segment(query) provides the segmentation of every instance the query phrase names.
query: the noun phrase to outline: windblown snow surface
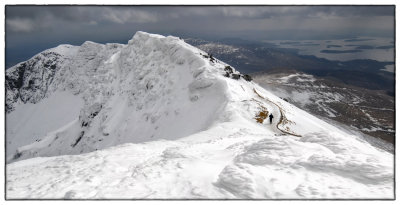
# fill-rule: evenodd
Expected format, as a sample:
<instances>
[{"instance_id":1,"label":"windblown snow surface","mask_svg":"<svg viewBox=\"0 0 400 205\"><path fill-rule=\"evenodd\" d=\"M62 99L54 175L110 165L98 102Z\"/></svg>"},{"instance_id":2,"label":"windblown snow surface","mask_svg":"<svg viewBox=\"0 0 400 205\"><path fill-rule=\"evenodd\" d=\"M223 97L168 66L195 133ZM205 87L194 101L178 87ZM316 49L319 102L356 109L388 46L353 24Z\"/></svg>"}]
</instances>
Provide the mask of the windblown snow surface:
<instances>
[{"instance_id":1,"label":"windblown snow surface","mask_svg":"<svg viewBox=\"0 0 400 205\"><path fill-rule=\"evenodd\" d=\"M43 52L26 62L17 65L6 72L7 111L6 120L7 149L6 182L6 198L11 199L234 199L369 199L394 199L393 155L370 145L359 137L346 133L335 127L282 100L256 84L241 78L237 80L232 78L233 74L239 75L238 71L226 69L228 65L175 37L137 32L127 45L86 42L80 46L63 45ZM271 113L275 116L272 124L264 117Z\"/></svg>"}]
</instances>

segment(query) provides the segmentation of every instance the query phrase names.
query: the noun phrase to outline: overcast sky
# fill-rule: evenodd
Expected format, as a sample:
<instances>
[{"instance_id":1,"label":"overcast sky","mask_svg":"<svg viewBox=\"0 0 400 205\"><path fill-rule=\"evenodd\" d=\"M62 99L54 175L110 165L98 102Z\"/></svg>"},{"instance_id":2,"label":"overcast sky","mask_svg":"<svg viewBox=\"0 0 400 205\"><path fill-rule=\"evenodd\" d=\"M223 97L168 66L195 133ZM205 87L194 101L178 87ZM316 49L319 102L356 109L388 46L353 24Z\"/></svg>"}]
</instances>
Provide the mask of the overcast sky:
<instances>
[{"instance_id":1,"label":"overcast sky","mask_svg":"<svg viewBox=\"0 0 400 205\"><path fill-rule=\"evenodd\" d=\"M236 37L247 39L260 40L277 39L282 40L351 38L357 36L366 36L393 37L394 31L394 6L224 6L109 6L6 6L6 66L8 67L31 57L42 50L62 44L68 44L79 45L88 40L101 43L112 42L125 43L139 30L167 35L171 34L176 36L185 37L213 38Z\"/></svg>"}]
</instances>

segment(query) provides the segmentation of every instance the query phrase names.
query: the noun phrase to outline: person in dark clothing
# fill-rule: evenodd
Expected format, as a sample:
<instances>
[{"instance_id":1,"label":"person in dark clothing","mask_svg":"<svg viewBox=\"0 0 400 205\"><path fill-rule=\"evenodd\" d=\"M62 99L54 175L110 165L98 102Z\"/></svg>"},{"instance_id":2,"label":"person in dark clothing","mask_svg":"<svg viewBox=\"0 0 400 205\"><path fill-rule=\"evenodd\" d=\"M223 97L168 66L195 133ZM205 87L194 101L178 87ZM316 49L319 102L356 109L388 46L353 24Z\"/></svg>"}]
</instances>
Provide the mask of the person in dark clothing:
<instances>
[{"instance_id":1,"label":"person in dark clothing","mask_svg":"<svg viewBox=\"0 0 400 205\"><path fill-rule=\"evenodd\" d=\"M272 112L269 116L270 122L271 125L272 123L272 121L273 117Z\"/></svg>"}]
</instances>

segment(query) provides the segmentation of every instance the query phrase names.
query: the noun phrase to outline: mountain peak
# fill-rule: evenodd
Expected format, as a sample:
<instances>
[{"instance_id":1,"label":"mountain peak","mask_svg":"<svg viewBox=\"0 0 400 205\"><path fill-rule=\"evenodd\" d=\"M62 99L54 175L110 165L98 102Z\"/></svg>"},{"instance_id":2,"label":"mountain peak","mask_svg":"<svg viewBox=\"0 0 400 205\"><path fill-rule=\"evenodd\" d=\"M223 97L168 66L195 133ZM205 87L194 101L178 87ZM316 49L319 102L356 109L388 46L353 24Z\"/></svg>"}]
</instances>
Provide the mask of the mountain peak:
<instances>
[{"instance_id":1,"label":"mountain peak","mask_svg":"<svg viewBox=\"0 0 400 205\"><path fill-rule=\"evenodd\" d=\"M176 37L137 32L127 45L115 44L100 44L88 41L80 46L73 46L63 45L49 50L75 55L60 55L55 59L50 58L32 59L28 60L25 67L17 67L15 71L24 73L20 75L9 72L8 77L22 83L20 86L9 86L7 93L10 116L14 116L13 109L19 110L27 103L46 103L59 93L67 91L73 94L74 98L83 99L83 106L75 118L79 119L65 130L82 130L78 133L74 132L69 133L63 138L64 144L53 143L54 135L42 136L40 141L24 147L17 145L9 147L8 154L13 153L18 148L16 156L20 159L35 156L51 156L55 154L52 150L64 150L60 153L75 153L86 152L126 142L141 142L156 139L175 139L186 136L205 129L212 124L226 104L229 94L227 89L226 74L225 68L229 67L229 75L236 75L238 82L246 83L245 79L240 79L240 74L231 67L208 54L188 44ZM42 61L50 61L55 69L48 69L44 67ZM10 127L22 138L29 133ZM43 144L43 138L51 138L52 144ZM94 135L100 137L99 141L93 142L90 136ZM115 113L130 113L129 115L116 117ZM123 124L129 125L128 129L121 129L118 125ZM43 74L49 77L45 80L39 77ZM65 147L67 139L69 146ZM13 81L6 82L11 85ZM174 122L173 126L168 124ZM53 127L47 130L52 131Z\"/></svg>"},{"instance_id":2,"label":"mountain peak","mask_svg":"<svg viewBox=\"0 0 400 205\"><path fill-rule=\"evenodd\" d=\"M142 31L137 31L133 37L132 39L141 39L156 38L160 39L162 38L166 38L165 36L157 34L153 34Z\"/></svg>"}]
</instances>

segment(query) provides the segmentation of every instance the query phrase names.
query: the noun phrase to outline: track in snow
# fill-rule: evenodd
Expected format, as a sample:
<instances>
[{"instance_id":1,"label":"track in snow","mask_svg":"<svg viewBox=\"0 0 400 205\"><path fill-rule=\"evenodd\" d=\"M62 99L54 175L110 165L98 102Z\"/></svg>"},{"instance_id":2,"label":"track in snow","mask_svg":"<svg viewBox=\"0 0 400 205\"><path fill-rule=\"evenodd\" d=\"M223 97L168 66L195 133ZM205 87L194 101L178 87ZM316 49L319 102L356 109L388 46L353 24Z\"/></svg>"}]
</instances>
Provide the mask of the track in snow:
<instances>
[{"instance_id":1,"label":"track in snow","mask_svg":"<svg viewBox=\"0 0 400 205\"><path fill-rule=\"evenodd\" d=\"M300 137L302 136L291 132L286 131L278 127L284 122L284 121L286 117L284 115L282 111L282 108L278 105L270 100L262 96L257 92L255 88L253 88L254 93L255 93L262 99L270 103L271 104L273 104L275 108L273 113L278 113L279 115L279 121L280 122L276 123L276 129L280 132L286 134L295 136Z\"/></svg>"}]
</instances>

